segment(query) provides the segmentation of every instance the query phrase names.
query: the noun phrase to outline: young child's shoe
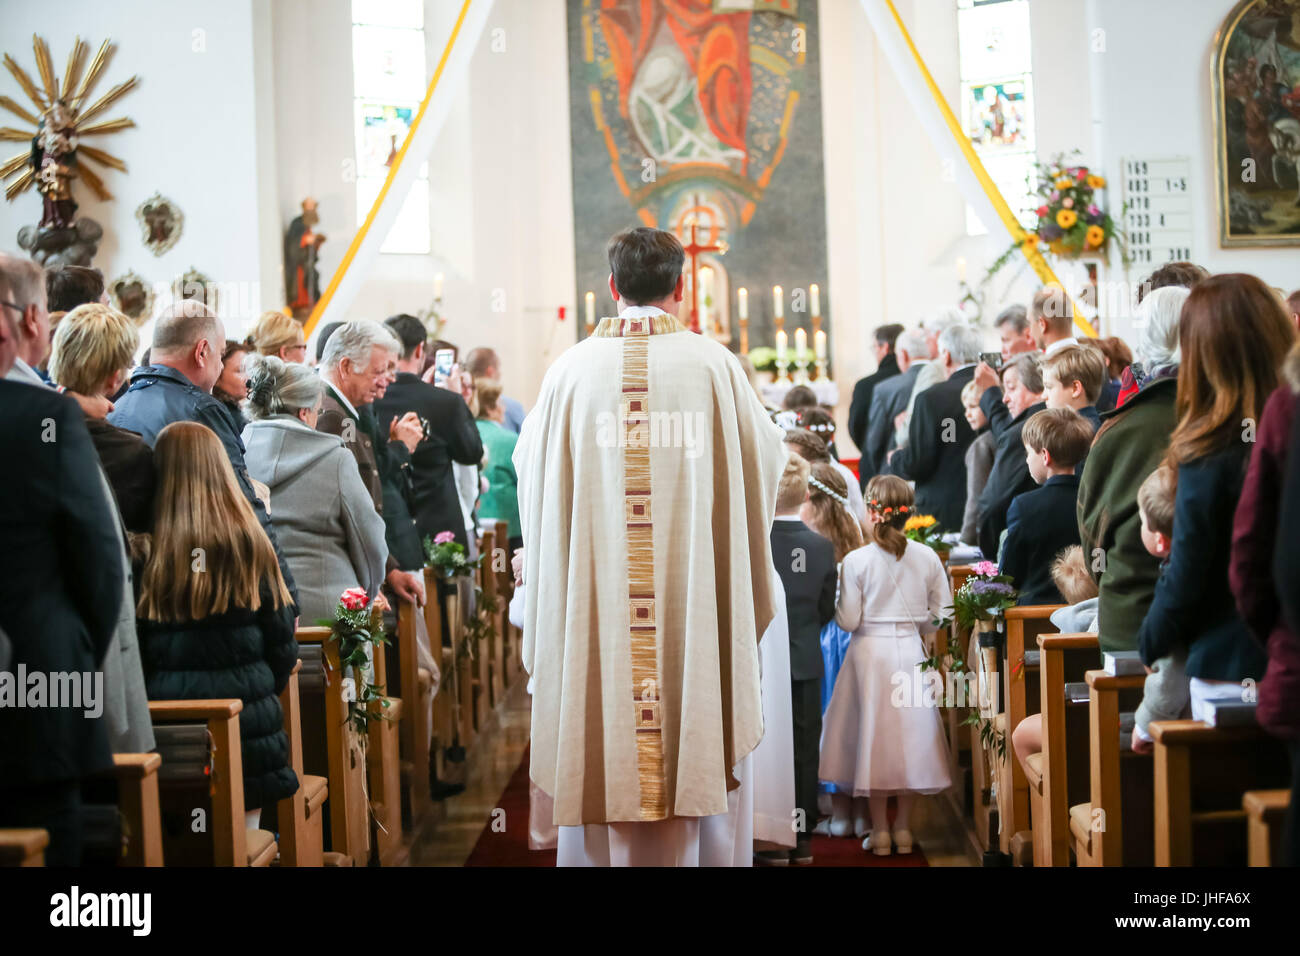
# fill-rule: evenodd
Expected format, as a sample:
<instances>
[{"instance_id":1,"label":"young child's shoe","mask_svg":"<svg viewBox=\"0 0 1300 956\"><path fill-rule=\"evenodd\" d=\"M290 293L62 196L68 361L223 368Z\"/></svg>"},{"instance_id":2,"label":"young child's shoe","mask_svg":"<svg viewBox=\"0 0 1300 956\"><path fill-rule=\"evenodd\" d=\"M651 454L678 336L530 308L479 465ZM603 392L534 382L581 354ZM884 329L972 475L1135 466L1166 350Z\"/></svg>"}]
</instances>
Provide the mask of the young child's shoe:
<instances>
[{"instance_id":1,"label":"young child's shoe","mask_svg":"<svg viewBox=\"0 0 1300 956\"><path fill-rule=\"evenodd\" d=\"M888 830L873 830L863 841L862 846L864 850L868 850L877 856L888 856L891 852L891 838Z\"/></svg>"},{"instance_id":2,"label":"young child's shoe","mask_svg":"<svg viewBox=\"0 0 1300 956\"><path fill-rule=\"evenodd\" d=\"M867 836L871 829L869 819L863 815L855 815L854 822L854 834L857 838L861 839Z\"/></svg>"},{"instance_id":3,"label":"young child's shoe","mask_svg":"<svg viewBox=\"0 0 1300 956\"><path fill-rule=\"evenodd\" d=\"M829 832L832 837L847 837L853 832L851 820L847 817L832 817L829 827Z\"/></svg>"},{"instance_id":4,"label":"young child's shoe","mask_svg":"<svg viewBox=\"0 0 1300 956\"><path fill-rule=\"evenodd\" d=\"M902 829L893 832L893 840L896 851L900 854L910 854L913 850L913 837L910 830Z\"/></svg>"}]
</instances>

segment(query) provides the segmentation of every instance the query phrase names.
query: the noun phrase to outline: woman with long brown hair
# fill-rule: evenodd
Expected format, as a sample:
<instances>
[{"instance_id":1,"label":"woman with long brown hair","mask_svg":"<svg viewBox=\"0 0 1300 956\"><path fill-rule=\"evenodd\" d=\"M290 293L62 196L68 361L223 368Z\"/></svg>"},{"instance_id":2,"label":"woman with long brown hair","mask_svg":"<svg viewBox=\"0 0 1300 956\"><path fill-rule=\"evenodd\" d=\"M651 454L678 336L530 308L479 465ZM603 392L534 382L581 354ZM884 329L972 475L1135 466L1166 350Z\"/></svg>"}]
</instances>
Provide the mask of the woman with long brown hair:
<instances>
[{"instance_id":1,"label":"woman with long brown hair","mask_svg":"<svg viewBox=\"0 0 1300 956\"><path fill-rule=\"evenodd\" d=\"M1179 366L1176 405L1178 419L1165 460L1177 473L1172 551L1138 635L1142 659L1148 665L1176 650L1186 649L1194 719L1207 713L1210 700L1241 699L1241 681L1261 679L1266 665L1265 653L1237 611L1229 584L1228 570L1234 511L1264 404L1279 382L1279 367L1297 335L1278 297L1257 277L1241 274L1214 276L1197 284L1188 297L1179 320Z\"/></svg>"},{"instance_id":2,"label":"woman with long brown hair","mask_svg":"<svg viewBox=\"0 0 1300 956\"><path fill-rule=\"evenodd\" d=\"M240 722L245 807L251 826L261 810L294 793L299 783L290 764L278 694L286 686L299 651L294 635L295 611L270 541L240 489L221 442L206 425L178 421L161 430L153 450L159 489L155 497L152 549L143 569L137 612L142 656L149 699L242 699Z\"/></svg>"},{"instance_id":3,"label":"woman with long brown hair","mask_svg":"<svg viewBox=\"0 0 1300 956\"><path fill-rule=\"evenodd\" d=\"M870 543L848 555L842 565L835 621L853 636L825 718L819 778L834 784L845 796L868 799L871 831L863 846L878 855L911 852L913 841L908 825L915 793L939 793L951 785L944 734L933 688L926 692L920 665L928 655L921 635L932 631L952 599L943 565L935 551L904 536L903 527L915 504L911 487L898 476L873 476L866 488ZM888 797L897 796L898 804L892 837L887 816Z\"/></svg>"}]
</instances>

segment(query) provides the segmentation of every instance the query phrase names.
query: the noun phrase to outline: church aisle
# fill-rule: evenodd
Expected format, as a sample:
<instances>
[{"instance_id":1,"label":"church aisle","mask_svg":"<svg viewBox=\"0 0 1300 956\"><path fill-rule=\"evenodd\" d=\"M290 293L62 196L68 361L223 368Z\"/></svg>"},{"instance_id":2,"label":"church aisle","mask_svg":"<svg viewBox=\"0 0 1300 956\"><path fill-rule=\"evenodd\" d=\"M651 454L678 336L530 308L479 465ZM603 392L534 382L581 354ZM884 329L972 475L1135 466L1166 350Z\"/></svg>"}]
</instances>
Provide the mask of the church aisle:
<instances>
[{"instance_id":1,"label":"church aisle","mask_svg":"<svg viewBox=\"0 0 1300 956\"><path fill-rule=\"evenodd\" d=\"M527 750L530 715L529 699L520 688L503 702L494 727L476 743L465 792L444 802L445 814L416 838L409 863L414 866L503 866L554 867L555 851L530 851L527 846L529 793L525 757ZM978 861L960 823L954 817L950 802L942 796L920 798L914 811L913 827L919 852L907 857L876 858L862 851L858 839L814 838L815 866L951 867L977 865ZM498 809L504 812L497 830L493 830L493 812Z\"/></svg>"}]
</instances>

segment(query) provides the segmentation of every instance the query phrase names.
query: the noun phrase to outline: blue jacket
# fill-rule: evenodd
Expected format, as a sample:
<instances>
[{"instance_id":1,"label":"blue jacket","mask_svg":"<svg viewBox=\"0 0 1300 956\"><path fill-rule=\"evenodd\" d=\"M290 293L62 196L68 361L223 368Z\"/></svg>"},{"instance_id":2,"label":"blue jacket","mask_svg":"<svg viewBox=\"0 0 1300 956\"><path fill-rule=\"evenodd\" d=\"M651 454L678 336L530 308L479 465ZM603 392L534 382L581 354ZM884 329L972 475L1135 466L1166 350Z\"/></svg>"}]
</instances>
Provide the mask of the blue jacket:
<instances>
[{"instance_id":1,"label":"blue jacket","mask_svg":"<svg viewBox=\"0 0 1300 956\"><path fill-rule=\"evenodd\" d=\"M1051 565L1059 552L1080 542L1076 513L1078 479L1075 475L1050 476L1041 487L1013 498L1007 512L1007 534L1003 548L1001 572L1012 576L1014 585L1019 590L1018 605L1061 604L1065 602L1051 577Z\"/></svg>"},{"instance_id":2,"label":"blue jacket","mask_svg":"<svg viewBox=\"0 0 1300 956\"><path fill-rule=\"evenodd\" d=\"M1267 662L1266 654L1238 612L1230 589L1228 572L1235 505L1241 493L1251 444L1234 441L1226 449L1180 465L1178 471L1173 537L1169 560L1157 583L1154 598L1138 633L1140 656L1148 666L1178 647L1188 648L1186 675L1206 679L1235 681L1263 676Z\"/></svg>"},{"instance_id":3,"label":"blue jacket","mask_svg":"<svg viewBox=\"0 0 1300 956\"><path fill-rule=\"evenodd\" d=\"M224 445L239 484L275 549L283 577L297 607L298 600L296 586L283 556L270 518L254 491L247 472L239 428L230 411L220 400L198 388L180 371L164 365L150 365L134 369L127 392L116 401L114 410L107 416L110 424L138 433L149 446L153 447L161 430L175 421L192 421L208 426Z\"/></svg>"}]
</instances>

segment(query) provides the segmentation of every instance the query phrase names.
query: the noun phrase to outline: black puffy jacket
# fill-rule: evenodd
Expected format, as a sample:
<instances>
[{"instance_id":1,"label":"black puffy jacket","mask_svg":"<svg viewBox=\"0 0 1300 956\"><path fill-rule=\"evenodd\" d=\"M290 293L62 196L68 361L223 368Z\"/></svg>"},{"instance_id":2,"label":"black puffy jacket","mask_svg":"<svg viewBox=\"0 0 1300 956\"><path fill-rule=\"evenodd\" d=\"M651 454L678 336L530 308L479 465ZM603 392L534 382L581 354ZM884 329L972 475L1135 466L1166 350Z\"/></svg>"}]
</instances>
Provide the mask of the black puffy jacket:
<instances>
[{"instance_id":1,"label":"black puffy jacket","mask_svg":"<svg viewBox=\"0 0 1300 956\"><path fill-rule=\"evenodd\" d=\"M240 724L245 810L268 807L296 792L299 783L290 763L289 750L278 693L286 686L299 652L294 635L294 614L291 606L275 610L265 606L258 612L237 609L198 621L167 623L139 619L138 626L148 697L153 700L240 698L243 702Z\"/></svg>"}]
</instances>

